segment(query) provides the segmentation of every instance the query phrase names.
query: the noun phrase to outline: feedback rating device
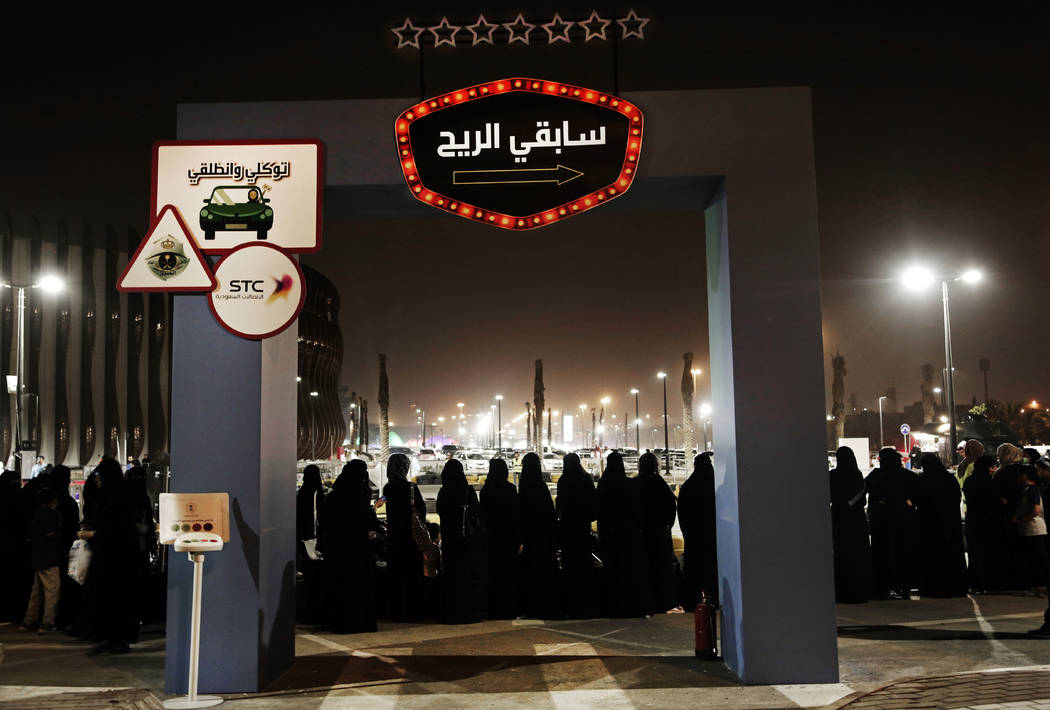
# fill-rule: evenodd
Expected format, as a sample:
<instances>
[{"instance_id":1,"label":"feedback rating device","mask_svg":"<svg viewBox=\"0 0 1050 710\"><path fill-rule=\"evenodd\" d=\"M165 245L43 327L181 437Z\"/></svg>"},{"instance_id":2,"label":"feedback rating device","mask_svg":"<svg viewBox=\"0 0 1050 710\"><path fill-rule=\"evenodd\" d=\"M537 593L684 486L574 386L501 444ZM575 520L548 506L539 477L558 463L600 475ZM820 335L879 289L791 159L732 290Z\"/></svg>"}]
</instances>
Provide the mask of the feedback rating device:
<instances>
[{"instance_id":1,"label":"feedback rating device","mask_svg":"<svg viewBox=\"0 0 1050 710\"><path fill-rule=\"evenodd\" d=\"M163 701L164 707L170 710L188 710L211 707L223 703L223 697L197 694L201 616L203 569L205 553L220 551L229 537L228 530L229 511L227 493L214 494L161 494L160 499L162 542L172 544L176 552L186 552L194 566L189 663L188 688L186 696Z\"/></svg>"}]
</instances>

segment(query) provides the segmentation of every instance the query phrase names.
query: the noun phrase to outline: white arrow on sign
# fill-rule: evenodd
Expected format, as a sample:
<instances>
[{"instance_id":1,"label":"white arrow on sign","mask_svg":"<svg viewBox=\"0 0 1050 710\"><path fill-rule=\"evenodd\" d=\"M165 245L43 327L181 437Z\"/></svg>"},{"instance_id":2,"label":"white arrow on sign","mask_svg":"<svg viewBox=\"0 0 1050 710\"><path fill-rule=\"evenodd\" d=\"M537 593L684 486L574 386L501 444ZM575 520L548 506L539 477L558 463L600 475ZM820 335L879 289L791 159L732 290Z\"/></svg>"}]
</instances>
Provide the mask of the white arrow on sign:
<instances>
[{"instance_id":1,"label":"white arrow on sign","mask_svg":"<svg viewBox=\"0 0 1050 710\"><path fill-rule=\"evenodd\" d=\"M910 427L907 423L903 423L900 428L900 431L902 435L908 435L911 431Z\"/></svg>"}]
</instances>

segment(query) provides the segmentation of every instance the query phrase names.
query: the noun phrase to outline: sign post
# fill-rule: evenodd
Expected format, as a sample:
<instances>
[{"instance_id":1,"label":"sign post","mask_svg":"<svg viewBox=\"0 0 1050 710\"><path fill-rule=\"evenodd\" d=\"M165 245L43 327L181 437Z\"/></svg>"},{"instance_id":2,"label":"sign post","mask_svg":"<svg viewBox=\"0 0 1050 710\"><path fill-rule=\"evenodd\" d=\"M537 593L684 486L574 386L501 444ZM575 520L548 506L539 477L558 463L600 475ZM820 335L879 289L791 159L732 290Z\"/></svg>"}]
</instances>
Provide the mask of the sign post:
<instances>
[{"instance_id":1,"label":"sign post","mask_svg":"<svg viewBox=\"0 0 1050 710\"><path fill-rule=\"evenodd\" d=\"M203 567L205 552L222 550L223 542L229 540L229 513L228 494L178 494L162 493L159 500L160 514L160 541L164 544L173 544L175 552L187 552L189 560L194 564L193 577L187 696L165 700L163 706L169 710L191 710L219 705L225 700L217 695L197 695L203 576Z\"/></svg>"},{"instance_id":2,"label":"sign post","mask_svg":"<svg viewBox=\"0 0 1050 710\"><path fill-rule=\"evenodd\" d=\"M909 437L911 431L910 427L907 423L903 423L900 427L900 433L904 436L905 452L910 452Z\"/></svg>"}]
</instances>

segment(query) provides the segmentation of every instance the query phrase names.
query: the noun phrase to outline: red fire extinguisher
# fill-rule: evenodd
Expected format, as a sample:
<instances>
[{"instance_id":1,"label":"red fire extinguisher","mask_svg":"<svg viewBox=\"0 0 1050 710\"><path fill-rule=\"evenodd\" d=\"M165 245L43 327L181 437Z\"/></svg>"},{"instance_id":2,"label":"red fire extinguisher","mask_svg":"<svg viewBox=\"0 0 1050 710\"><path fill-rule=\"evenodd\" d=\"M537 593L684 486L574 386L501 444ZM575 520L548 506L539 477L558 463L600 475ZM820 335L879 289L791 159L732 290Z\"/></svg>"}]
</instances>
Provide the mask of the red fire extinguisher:
<instances>
[{"instance_id":1,"label":"red fire extinguisher","mask_svg":"<svg viewBox=\"0 0 1050 710\"><path fill-rule=\"evenodd\" d=\"M717 648L717 641L715 623L715 607L709 603L706 594L702 591L700 600L695 609L695 657L705 660L720 660Z\"/></svg>"}]
</instances>

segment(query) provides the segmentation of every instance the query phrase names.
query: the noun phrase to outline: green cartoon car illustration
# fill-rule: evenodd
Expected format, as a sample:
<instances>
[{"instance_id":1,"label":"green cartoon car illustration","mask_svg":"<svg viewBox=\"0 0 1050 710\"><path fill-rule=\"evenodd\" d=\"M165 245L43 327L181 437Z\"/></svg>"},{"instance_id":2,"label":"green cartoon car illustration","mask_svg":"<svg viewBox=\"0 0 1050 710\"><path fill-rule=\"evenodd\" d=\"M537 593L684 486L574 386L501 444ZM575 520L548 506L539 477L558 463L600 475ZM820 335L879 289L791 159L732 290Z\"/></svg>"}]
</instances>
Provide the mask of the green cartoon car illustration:
<instances>
[{"instance_id":1,"label":"green cartoon car illustration","mask_svg":"<svg viewBox=\"0 0 1050 710\"><path fill-rule=\"evenodd\" d=\"M207 241L214 239L217 231L255 231L257 239L266 239L268 232L273 224L273 211L268 205L270 200L262 197L269 187L243 186L218 186L213 189L210 198L204 200L205 206L200 212L200 225Z\"/></svg>"}]
</instances>

